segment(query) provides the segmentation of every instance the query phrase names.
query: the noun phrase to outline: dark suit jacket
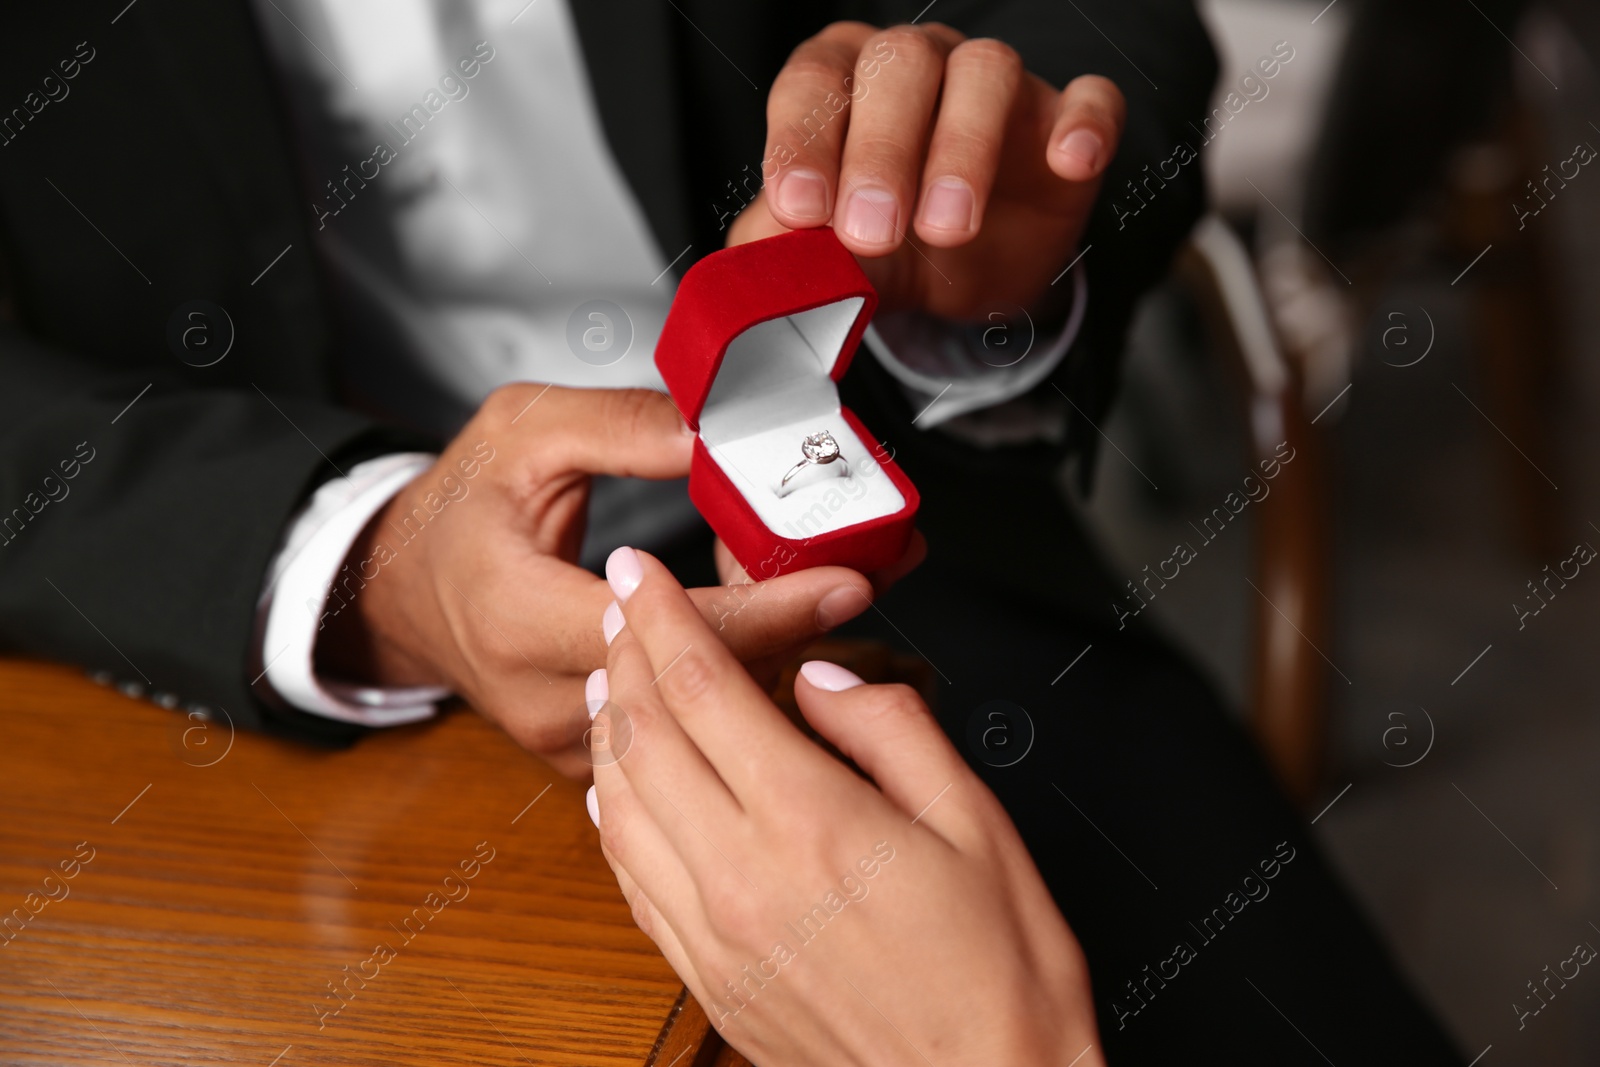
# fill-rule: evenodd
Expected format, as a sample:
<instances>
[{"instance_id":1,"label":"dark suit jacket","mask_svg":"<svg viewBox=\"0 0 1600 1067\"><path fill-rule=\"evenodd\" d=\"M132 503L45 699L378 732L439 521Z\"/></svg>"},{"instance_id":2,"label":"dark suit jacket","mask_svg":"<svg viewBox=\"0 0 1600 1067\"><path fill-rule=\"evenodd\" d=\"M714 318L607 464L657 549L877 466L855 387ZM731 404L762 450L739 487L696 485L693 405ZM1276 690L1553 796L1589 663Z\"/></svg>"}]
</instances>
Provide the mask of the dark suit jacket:
<instances>
[{"instance_id":1,"label":"dark suit jacket","mask_svg":"<svg viewBox=\"0 0 1600 1067\"><path fill-rule=\"evenodd\" d=\"M232 0L106 0L86 5L35 5L4 16L0 45L0 647L104 670L184 705L223 706L236 723L333 742L360 730L279 707L250 685L253 616L265 569L287 519L320 480L366 456L428 442L342 404L329 353L341 342L332 325L310 233L312 181L288 132L284 99L245 2ZM692 244L677 271L722 245L730 182L763 156L765 90L795 44L839 17L888 24L913 18L923 2L770 4L733 0L572 0L609 141L667 254ZM1032 70L1058 86L1087 71L1111 76L1129 97L1128 131L1105 187L1110 191L1168 154L1204 109L1216 62L1189 0L1015 0L993 3L942 0L928 16L1015 45ZM1188 168L1121 232L1103 201L1085 240L1093 245L1090 312L1080 341L1055 378L1096 422L1111 400L1120 344L1135 298L1158 279L1204 203L1198 167ZM197 298L222 306L236 331L231 352L215 365L196 369L177 359L167 337L175 310ZM1075 419L1068 449L1092 450L1095 431ZM853 378L877 372L865 359Z\"/></svg>"}]
</instances>

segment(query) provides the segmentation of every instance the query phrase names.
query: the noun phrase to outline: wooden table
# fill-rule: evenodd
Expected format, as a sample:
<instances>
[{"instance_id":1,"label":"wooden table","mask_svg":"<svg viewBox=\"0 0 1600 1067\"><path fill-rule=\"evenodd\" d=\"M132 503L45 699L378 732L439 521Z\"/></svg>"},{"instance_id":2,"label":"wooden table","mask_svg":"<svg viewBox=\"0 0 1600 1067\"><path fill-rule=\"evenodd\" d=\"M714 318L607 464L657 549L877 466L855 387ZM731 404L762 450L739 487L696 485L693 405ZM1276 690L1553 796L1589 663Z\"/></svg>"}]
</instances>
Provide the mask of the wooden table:
<instances>
[{"instance_id":1,"label":"wooden table","mask_svg":"<svg viewBox=\"0 0 1600 1067\"><path fill-rule=\"evenodd\" d=\"M259 1067L352 1064L594 1065L692 1067L735 1062L652 943L634 927L585 811L583 787L562 779L471 712L380 733L341 753L314 751L129 698L64 667L0 660L0 921L0 1011L0 1063L20 1064L251 1064Z\"/></svg>"}]
</instances>

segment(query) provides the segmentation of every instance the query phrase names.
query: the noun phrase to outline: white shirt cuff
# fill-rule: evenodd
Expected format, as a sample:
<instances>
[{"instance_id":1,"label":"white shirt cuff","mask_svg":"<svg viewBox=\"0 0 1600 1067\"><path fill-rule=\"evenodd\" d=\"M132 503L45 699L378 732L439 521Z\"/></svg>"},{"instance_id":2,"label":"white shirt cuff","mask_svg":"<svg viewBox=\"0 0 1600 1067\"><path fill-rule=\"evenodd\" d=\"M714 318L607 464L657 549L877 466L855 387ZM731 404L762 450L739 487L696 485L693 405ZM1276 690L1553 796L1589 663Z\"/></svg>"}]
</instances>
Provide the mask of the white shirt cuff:
<instances>
[{"instance_id":1,"label":"white shirt cuff","mask_svg":"<svg viewBox=\"0 0 1600 1067\"><path fill-rule=\"evenodd\" d=\"M930 429L969 413L1000 405L1032 391L1061 363L1077 337L1087 306L1087 281L1082 262L1073 267L1073 305L1062 331L1054 338L1036 338L1030 321L967 326L911 312L879 316L866 329L865 342L881 365L899 381L913 408L920 410L914 421L919 428Z\"/></svg>"},{"instance_id":2,"label":"white shirt cuff","mask_svg":"<svg viewBox=\"0 0 1600 1067\"><path fill-rule=\"evenodd\" d=\"M368 521L436 458L426 453L394 453L353 465L347 475L324 483L292 519L270 567L258 605L258 619L264 620L261 653L265 678L272 689L290 705L321 716L369 726L391 726L431 718L437 702L451 694L442 687L383 688L351 685L318 678L314 669L314 647L329 594L351 548Z\"/></svg>"}]
</instances>

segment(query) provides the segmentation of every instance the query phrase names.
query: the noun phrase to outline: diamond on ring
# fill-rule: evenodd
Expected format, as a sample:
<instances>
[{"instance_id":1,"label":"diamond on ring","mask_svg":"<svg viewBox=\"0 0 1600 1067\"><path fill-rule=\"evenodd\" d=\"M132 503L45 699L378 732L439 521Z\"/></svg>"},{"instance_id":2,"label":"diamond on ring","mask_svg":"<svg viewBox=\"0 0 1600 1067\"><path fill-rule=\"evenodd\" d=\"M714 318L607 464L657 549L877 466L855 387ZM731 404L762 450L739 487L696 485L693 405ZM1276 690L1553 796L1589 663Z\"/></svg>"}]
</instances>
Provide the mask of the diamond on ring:
<instances>
[{"instance_id":1,"label":"diamond on ring","mask_svg":"<svg viewBox=\"0 0 1600 1067\"><path fill-rule=\"evenodd\" d=\"M831 433L824 431L806 435L801 442L801 450L804 458L786 473L780 483L780 495L784 495L789 482L808 467L825 465L838 462L846 478L850 477L848 463L843 460L840 445Z\"/></svg>"},{"instance_id":2,"label":"diamond on ring","mask_svg":"<svg viewBox=\"0 0 1600 1067\"><path fill-rule=\"evenodd\" d=\"M840 448L836 440L830 433L825 431L805 436L801 445L803 454L814 463L827 463L839 458Z\"/></svg>"}]
</instances>

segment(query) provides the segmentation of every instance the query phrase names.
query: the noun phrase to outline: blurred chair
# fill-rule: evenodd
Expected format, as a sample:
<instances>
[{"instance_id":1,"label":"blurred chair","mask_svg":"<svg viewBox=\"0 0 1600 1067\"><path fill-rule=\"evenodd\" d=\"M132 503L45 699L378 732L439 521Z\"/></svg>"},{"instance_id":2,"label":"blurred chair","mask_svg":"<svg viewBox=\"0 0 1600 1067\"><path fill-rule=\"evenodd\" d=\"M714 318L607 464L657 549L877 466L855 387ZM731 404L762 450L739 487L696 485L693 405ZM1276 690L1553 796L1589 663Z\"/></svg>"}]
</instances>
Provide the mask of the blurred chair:
<instances>
[{"instance_id":1,"label":"blurred chair","mask_svg":"<svg viewBox=\"0 0 1600 1067\"><path fill-rule=\"evenodd\" d=\"M1562 517L1550 479L1562 466L1551 421L1565 360L1555 242L1549 227L1518 229L1511 209L1548 161L1540 106L1554 90L1546 66L1565 82L1594 83L1600 50L1600 7L1587 0L1487 0L1475 17L1462 16L1450 0L1428 0L1396 9L1380 0L1325 5L1321 0L1199 0L1222 59L1217 98L1237 87L1258 53L1282 39L1297 53L1266 96L1228 125L1204 154L1215 209L1250 228L1258 266L1220 218L1200 223L1179 267L1210 328L1214 347L1229 352L1250 397L1250 436L1257 453L1286 438L1306 454L1306 477L1273 494L1261 512L1256 564L1260 597L1252 669L1251 726L1291 796L1309 799L1322 764L1327 671L1320 651L1330 645L1327 511L1322 456L1304 413L1325 410L1352 382L1362 324L1380 312L1383 294L1399 273L1426 263L1447 264L1468 295L1483 410L1519 450L1499 449L1515 546L1535 561L1555 554ZM1452 49L1432 47L1447 15ZM1504 39L1499 26L1526 38L1527 52ZM1530 8L1540 15L1518 30Z\"/></svg>"},{"instance_id":2,"label":"blurred chair","mask_svg":"<svg viewBox=\"0 0 1600 1067\"><path fill-rule=\"evenodd\" d=\"M1206 322L1212 349L1221 355L1245 402L1250 470L1286 442L1294 451L1295 461L1256 508L1254 639L1248 673L1251 689L1248 725L1284 789L1297 804L1307 804L1319 784L1325 757L1327 671L1321 648L1330 644L1330 577L1325 466L1320 443L1306 413L1299 377L1279 345L1252 258L1229 224L1212 213L1201 220L1177 259L1177 277Z\"/></svg>"},{"instance_id":3,"label":"blurred chair","mask_svg":"<svg viewBox=\"0 0 1600 1067\"><path fill-rule=\"evenodd\" d=\"M1339 59L1333 91L1307 124L1320 132L1311 166L1305 170L1298 218L1308 240L1341 264L1352 278L1349 320L1359 324L1382 314L1382 301L1397 283L1428 275L1462 295L1476 369L1472 401L1516 450L1494 446L1511 542L1528 560L1543 561L1560 550L1565 526L1553 480L1562 479L1556 420L1566 359L1557 220L1542 217L1545 196L1564 201L1555 210L1571 211L1565 182L1552 168L1572 152L1571 140L1554 136L1556 129L1591 143L1592 125L1579 121L1583 105L1561 107L1557 97L1593 99L1600 46L1600 8L1590 0L1485 0L1473 17L1464 17L1454 0L1417 0L1398 9L1379 0L1350 0L1350 34ZM1520 204L1536 217L1518 220ZM1344 288L1324 275L1323 287Z\"/></svg>"},{"instance_id":4,"label":"blurred chair","mask_svg":"<svg viewBox=\"0 0 1600 1067\"><path fill-rule=\"evenodd\" d=\"M1511 539L1520 553L1534 565L1556 557L1567 544L1554 479L1563 479L1557 424L1551 416L1559 407L1559 387L1569 355L1561 325L1566 316L1561 297L1561 270L1548 226L1529 225L1519 230L1509 205L1534 199L1527 193L1544 165L1538 119L1525 106L1513 105L1490 135L1456 152L1446 173L1444 193L1435 224L1446 250L1472 271L1461 287L1470 287L1479 381L1477 403L1516 449L1495 447L1501 488L1508 500Z\"/></svg>"},{"instance_id":5,"label":"blurred chair","mask_svg":"<svg viewBox=\"0 0 1600 1067\"><path fill-rule=\"evenodd\" d=\"M1253 73L1258 58L1284 40L1295 55L1267 85L1268 92L1225 126L1202 155L1215 212L1201 221L1177 261L1177 277L1207 326L1209 348L1223 359L1244 401L1252 466L1285 441L1297 451L1292 479L1278 481L1259 507L1254 563L1254 631L1248 668L1248 725L1287 794L1304 806L1319 786L1325 763L1329 667L1322 650L1332 645L1329 510L1324 453L1307 411L1322 412L1352 381L1351 295L1325 284L1330 272L1296 226L1318 133L1317 118L1327 107L1349 31L1346 9L1316 0L1199 0L1221 60L1215 104ZM1250 221L1255 256L1222 216Z\"/></svg>"}]
</instances>

